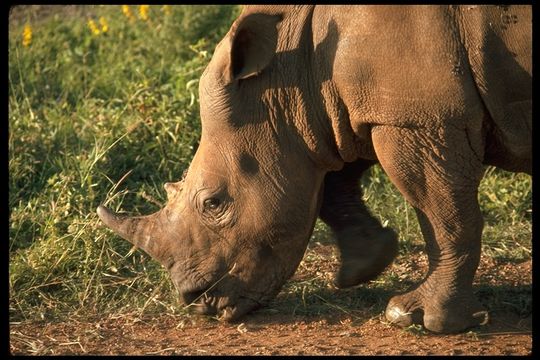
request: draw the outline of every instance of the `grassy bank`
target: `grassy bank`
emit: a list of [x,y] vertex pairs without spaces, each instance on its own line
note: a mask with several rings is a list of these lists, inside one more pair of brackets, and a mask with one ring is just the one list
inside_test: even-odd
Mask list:
[[[182,312],[167,274],[159,265],[102,226],[94,211],[102,201],[114,209],[140,214],[156,211],[166,198],[161,184],[179,179],[189,163],[198,145],[200,122],[198,111],[198,80],[215,47],[239,12],[239,6],[134,6],[20,7],[12,11],[9,30],[9,261],[10,320],[15,321],[26,319],[46,320],[76,315],[84,316],[99,313],[142,313],[154,311]],[[528,176],[489,169],[481,187],[480,202],[485,215],[484,255],[507,261],[520,261],[531,257],[531,180]],[[421,241],[414,213],[377,166],[372,171],[372,181],[363,183],[366,199],[372,211],[385,223],[399,231],[402,253],[416,251]],[[312,241],[329,241],[328,229],[318,221]]]

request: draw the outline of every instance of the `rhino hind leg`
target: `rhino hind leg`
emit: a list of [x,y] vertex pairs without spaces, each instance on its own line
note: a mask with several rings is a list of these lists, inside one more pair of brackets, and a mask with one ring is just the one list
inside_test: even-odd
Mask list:
[[391,263],[397,254],[398,247],[397,234],[391,229],[382,227],[379,221],[371,215],[363,202],[359,181],[363,172],[375,162],[358,161],[346,164],[342,170],[328,173],[325,178],[323,200],[320,212],[320,217],[332,230],[335,236],[340,255],[341,263],[335,278],[335,285],[339,288],[346,288],[366,282],[375,278]]

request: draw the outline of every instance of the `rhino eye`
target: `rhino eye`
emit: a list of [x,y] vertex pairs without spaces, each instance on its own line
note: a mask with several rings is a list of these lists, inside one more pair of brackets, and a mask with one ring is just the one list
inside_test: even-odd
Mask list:
[[221,203],[219,199],[215,198],[209,198],[205,200],[204,201],[203,203],[205,211],[206,210],[214,210],[218,208]]

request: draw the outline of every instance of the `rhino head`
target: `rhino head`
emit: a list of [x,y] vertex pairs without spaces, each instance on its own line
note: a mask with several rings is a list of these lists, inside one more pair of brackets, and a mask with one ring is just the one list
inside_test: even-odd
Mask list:
[[168,199],[166,206],[154,214],[137,217],[122,217],[101,206],[96,210],[103,222],[119,235],[142,249],[168,269],[183,301],[201,313],[219,315],[221,319],[231,321],[271,300],[297,268],[310,238],[320,206],[322,183],[326,172],[342,164],[329,144],[323,142],[325,132],[332,131],[318,123],[320,111],[307,95],[314,93],[312,77],[306,70],[313,44],[301,39],[310,36],[310,7],[293,7],[285,11],[277,7],[245,9],[219,44],[199,83],[200,107],[202,130],[200,144],[184,178],[180,182],[164,184]]

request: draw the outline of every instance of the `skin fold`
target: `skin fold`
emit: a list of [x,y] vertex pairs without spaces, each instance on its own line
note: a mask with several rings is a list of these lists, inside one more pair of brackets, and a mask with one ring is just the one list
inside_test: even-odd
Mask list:
[[458,332],[486,322],[489,316],[472,294],[472,283],[479,260],[483,222],[476,195],[486,164],[512,171],[532,173],[531,131],[532,105],[531,6],[357,6],[293,6],[247,6],[218,46],[199,83],[202,129],[200,145],[184,179],[164,185],[168,195],[167,205],[155,214],[132,218],[119,216],[101,205],[97,211],[104,224],[145,251],[167,268],[183,300],[200,313],[217,314],[229,322],[270,301],[296,269],[309,241],[317,215],[333,229],[342,263],[335,280],[337,287],[348,287],[373,279],[390,264],[397,252],[397,237],[394,230],[383,228],[363,204],[358,181],[367,168],[377,162],[416,211],[426,245],[429,267],[424,280],[407,292],[391,298],[385,313],[388,321],[404,327],[419,322],[434,333]]

